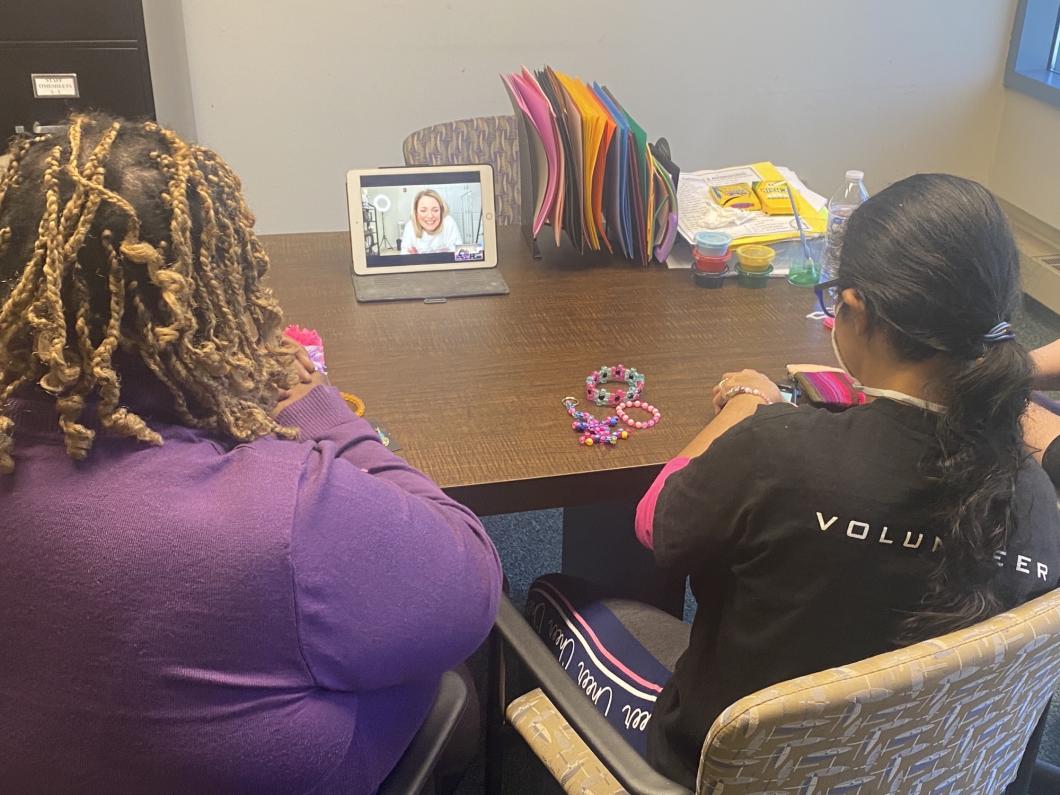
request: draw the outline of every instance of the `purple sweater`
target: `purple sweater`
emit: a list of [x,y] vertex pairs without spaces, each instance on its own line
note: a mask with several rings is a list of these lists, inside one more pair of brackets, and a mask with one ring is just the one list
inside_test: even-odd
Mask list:
[[177,424],[151,421],[166,442],[158,448],[100,433],[88,461],[75,464],[65,453],[50,401],[16,400],[16,472],[0,481],[0,792],[122,792],[371,793],[393,767],[427,712],[440,674],[463,660],[483,641],[492,625],[502,580],[497,553],[476,517],[380,444],[370,425],[352,414],[334,389],[320,386],[281,414],[281,422],[301,428],[299,442],[267,438],[233,446]]

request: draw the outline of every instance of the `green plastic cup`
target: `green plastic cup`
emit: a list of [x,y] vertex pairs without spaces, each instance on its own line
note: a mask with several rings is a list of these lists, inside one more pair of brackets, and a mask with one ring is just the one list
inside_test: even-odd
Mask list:
[[812,287],[818,283],[820,275],[819,268],[814,260],[800,255],[793,262],[789,268],[788,277],[788,282],[793,285],[803,287]]

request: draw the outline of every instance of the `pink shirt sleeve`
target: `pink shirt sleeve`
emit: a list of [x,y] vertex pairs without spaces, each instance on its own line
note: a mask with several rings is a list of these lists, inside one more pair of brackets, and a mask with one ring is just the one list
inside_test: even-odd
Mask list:
[[691,459],[687,457],[678,456],[670,460],[664,467],[637,506],[635,518],[635,532],[640,543],[648,549],[653,551],[653,524],[656,505],[660,494],[669,476],[687,466]]

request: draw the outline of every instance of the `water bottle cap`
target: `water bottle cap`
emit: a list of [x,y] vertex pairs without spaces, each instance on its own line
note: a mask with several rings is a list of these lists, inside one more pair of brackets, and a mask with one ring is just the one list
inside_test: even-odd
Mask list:
[[852,181],[862,181],[864,178],[864,172],[860,170],[848,170],[845,176],[847,180]]

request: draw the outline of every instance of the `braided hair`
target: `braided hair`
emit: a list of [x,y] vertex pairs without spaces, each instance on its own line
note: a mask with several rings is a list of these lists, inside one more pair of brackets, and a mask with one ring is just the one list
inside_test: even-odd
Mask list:
[[144,419],[122,405],[122,384],[113,359],[118,351],[140,360],[168,391],[182,423],[242,442],[272,433],[291,438],[296,429],[281,427],[270,415],[280,389],[290,386],[291,355],[280,349],[282,318],[280,307],[262,281],[269,264],[253,230],[254,219],[242,197],[240,181],[225,162],[212,151],[188,143],[154,123],[132,123],[101,114],[77,114],[62,133],[13,139],[0,181],[0,473],[12,473],[14,438],[9,402],[18,390],[34,383],[55,398],[57,421],[70,457],[81,460],[89,454],[96,433],[84,415],[92,407],[99,429],[160,446],[162,438]]

